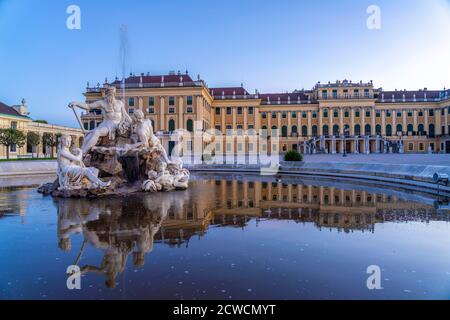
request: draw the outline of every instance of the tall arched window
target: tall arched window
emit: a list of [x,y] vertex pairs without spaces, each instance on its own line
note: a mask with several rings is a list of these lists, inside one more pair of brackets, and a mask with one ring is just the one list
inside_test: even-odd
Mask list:
[[344,125],[344,133],[347,138],[350,134],[350,129],[349,125]]
[[302,126],[302,136],[305,137],[308,135],[307,128],[307,126]]
[[386,127],[386,135],[388,136],[392,136],[392,127],[389,123]]
[[403,132],[402,128],[403,130],[403,128],[401,124],[398,124],[396,128],[397,130],[396,129],[396,134]]
[[367,124],[365,126],[365,134],[366,136],[370,136],[371,134],[371,125]]
[[418,127],[418,129],[419,135],[423,135],[425,130],[424,129],[424,125],[422,124],[421,123]]
[[287,126],[282,126],[282,137],[287,137],[288,135],[288,130]]
[[379,125],[376,125],[376,133],[377,135],[381,135],[382,128],[381,125],[377,124]]
[[361,128],[359,124],[356,124],[354,128],[355,134],[357,136],[361,135]]
[[413,125],[412,124],[408,124],[407,127],[407,131],[408,133],[413,132]]
[[428,134],[430,137],[434,137],[435,135],[435,128],[434,124],[430,124],[429,126],[429,130]]
[[278,130],[277,126],[273,125],[275,126],[272,126],[271,131],[271,135],[275,137],[279,136],[278,135]]
[[186,127],[189,132],[193,132],[193,121],[192,119],[188,119],[187,121],[187,125]]
[[291,129],[292,135],[296,135],[298,133],[297,126],[294,125],[294,127],[293,125]]
[[315,137],[319,136],[318,135],[318,129],[316,125],[313,125],[312,128],[312,135]]
[[339,125],[334,125],[333,128],[333,135],[335,136],[339,136],[340,134]]
[[170,121],[169,119],[168,127],[168,131],[170,132],[174,132],[175,130],[175,120],[171,119]]
[[329,136],[329,129],[328,125],[324,125],[322,129],[323,131],[323,135],[325,136]]

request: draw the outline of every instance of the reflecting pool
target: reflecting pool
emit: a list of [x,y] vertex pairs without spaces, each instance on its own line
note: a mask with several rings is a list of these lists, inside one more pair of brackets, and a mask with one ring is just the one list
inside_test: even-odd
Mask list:
[[[38,194],[33,187],[0,188],[0,299],[276,299],[450,299],[450,236],[449,213],[445,207],[447,200],[408,191],[338,181],[280,177],[199,174],[194,177],[189,190],[169,193],[135,195],[126,198],[92,199],[55,199]],[[68,290],[68,266],[78,266],[81,273],[81,290]],[[368,266],[379,266],[381,290],[368,290]],[[445,208],[437,207],[438,200]]]

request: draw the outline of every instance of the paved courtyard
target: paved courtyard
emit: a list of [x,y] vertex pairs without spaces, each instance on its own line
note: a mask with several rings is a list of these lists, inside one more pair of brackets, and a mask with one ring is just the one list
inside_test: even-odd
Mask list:
[[348,154],[347,157],[343,157],[342,154],[331,155],[325,154],[318,155],[305,155],[304,158],[305,162],[345,162],[350,163],[355,162],[362,163],[407,164],[450,166],[450,154],[372,154],[368,155],[358,154]]

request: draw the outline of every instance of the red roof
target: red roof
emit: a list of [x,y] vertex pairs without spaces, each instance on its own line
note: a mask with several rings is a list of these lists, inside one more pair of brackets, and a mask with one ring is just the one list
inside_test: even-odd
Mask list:
[[210,91],[213,96],[220,96],[224,95],[227,96],[231,96],[234,94],[238,96],[249,95],[249,94],[245,88],[241,87],[224,87],[220,88],[210,88]]
[[280,99],[280,103],[284,103],[284,104],[288,102],[290,97],[290,101],[292,104],[297,103],[300,97],[300,101],[308,101],[308,96],[301,92],[296,92],[298,93],[278,93],[264,94],[260,94],[260,98],[261,98],[263,104],[269,103],[268,102],[270,98],[270,104],[276,104]]
[[[147,75],[142,76],[142,82],[145,84],[158,84],[163,82],[166,83],[179,83],[182,78],[182,83],[187,82],[193,82],[192,78],[187,74],[183,74],[177,75],[179,74],[172,75],[174,74],[168,74],[170,75],[165,75],[145,76]],[[126,77],[125,82],[127,84],[139,84],[140,82],[141,76],[131,76],[127,78]],[[116,80],[111,84],[120,84],[121,82],[120,80]]]

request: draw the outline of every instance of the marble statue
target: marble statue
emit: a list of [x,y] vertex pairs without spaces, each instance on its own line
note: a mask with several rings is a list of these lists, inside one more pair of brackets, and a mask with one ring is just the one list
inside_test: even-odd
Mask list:
[[122,101],[116,99],[116,87],[107,87],[106,91],[106,95],[104,99],[88,104],[87,103],[73,102],[69,104],[70,108],[78,107],[87,111],[90,111],[94,109],[101,109],[103,112],[103,122],[96,128],[87,134],[82,147],[83,154],[86,154],[97,144],[100,138],[107,137],[111,140],[115,139],[117,130],[121,133],[125,132],[130,127],[132,123],[131,117],[128,114]]
[[181,159],[177,158],[170,159],[162,143],[153,130],[152,122],[144,117],[144,113],[138,109],[131,118],[127,113],[123,102],[116,99],[116,87],[105,87],[105,99],[88,104],[75,102],[70,103],[69,107],[73,109],[77,107],[87,110],[99,109],[103,111],[103,122],[96,128],[87,133],[81,149],[69,150],[71,143],[70,137],[63,137],[58,153],[58,181],[52,184],[48,184],[40,187],[39,192],[57,197],[96,197],[114,195],[126,195],[139,192],[156,192],[163,191],[184,190],[188,188],[190,174],[188,170],[184,169]]
[[72,153],[69,149],[72,143],[72,140],[70,136],[62,136],[60,142],[57,154],[57,160],[58,166],[57,173],[59,185],[58,190],[74,190],[84,188],[88,189],[101,188],[106,188],[111,184],[102,181],[97,177],[98,171],[94,168],[87,168],[82,161],[82,151],[79,149],[75,149]]

